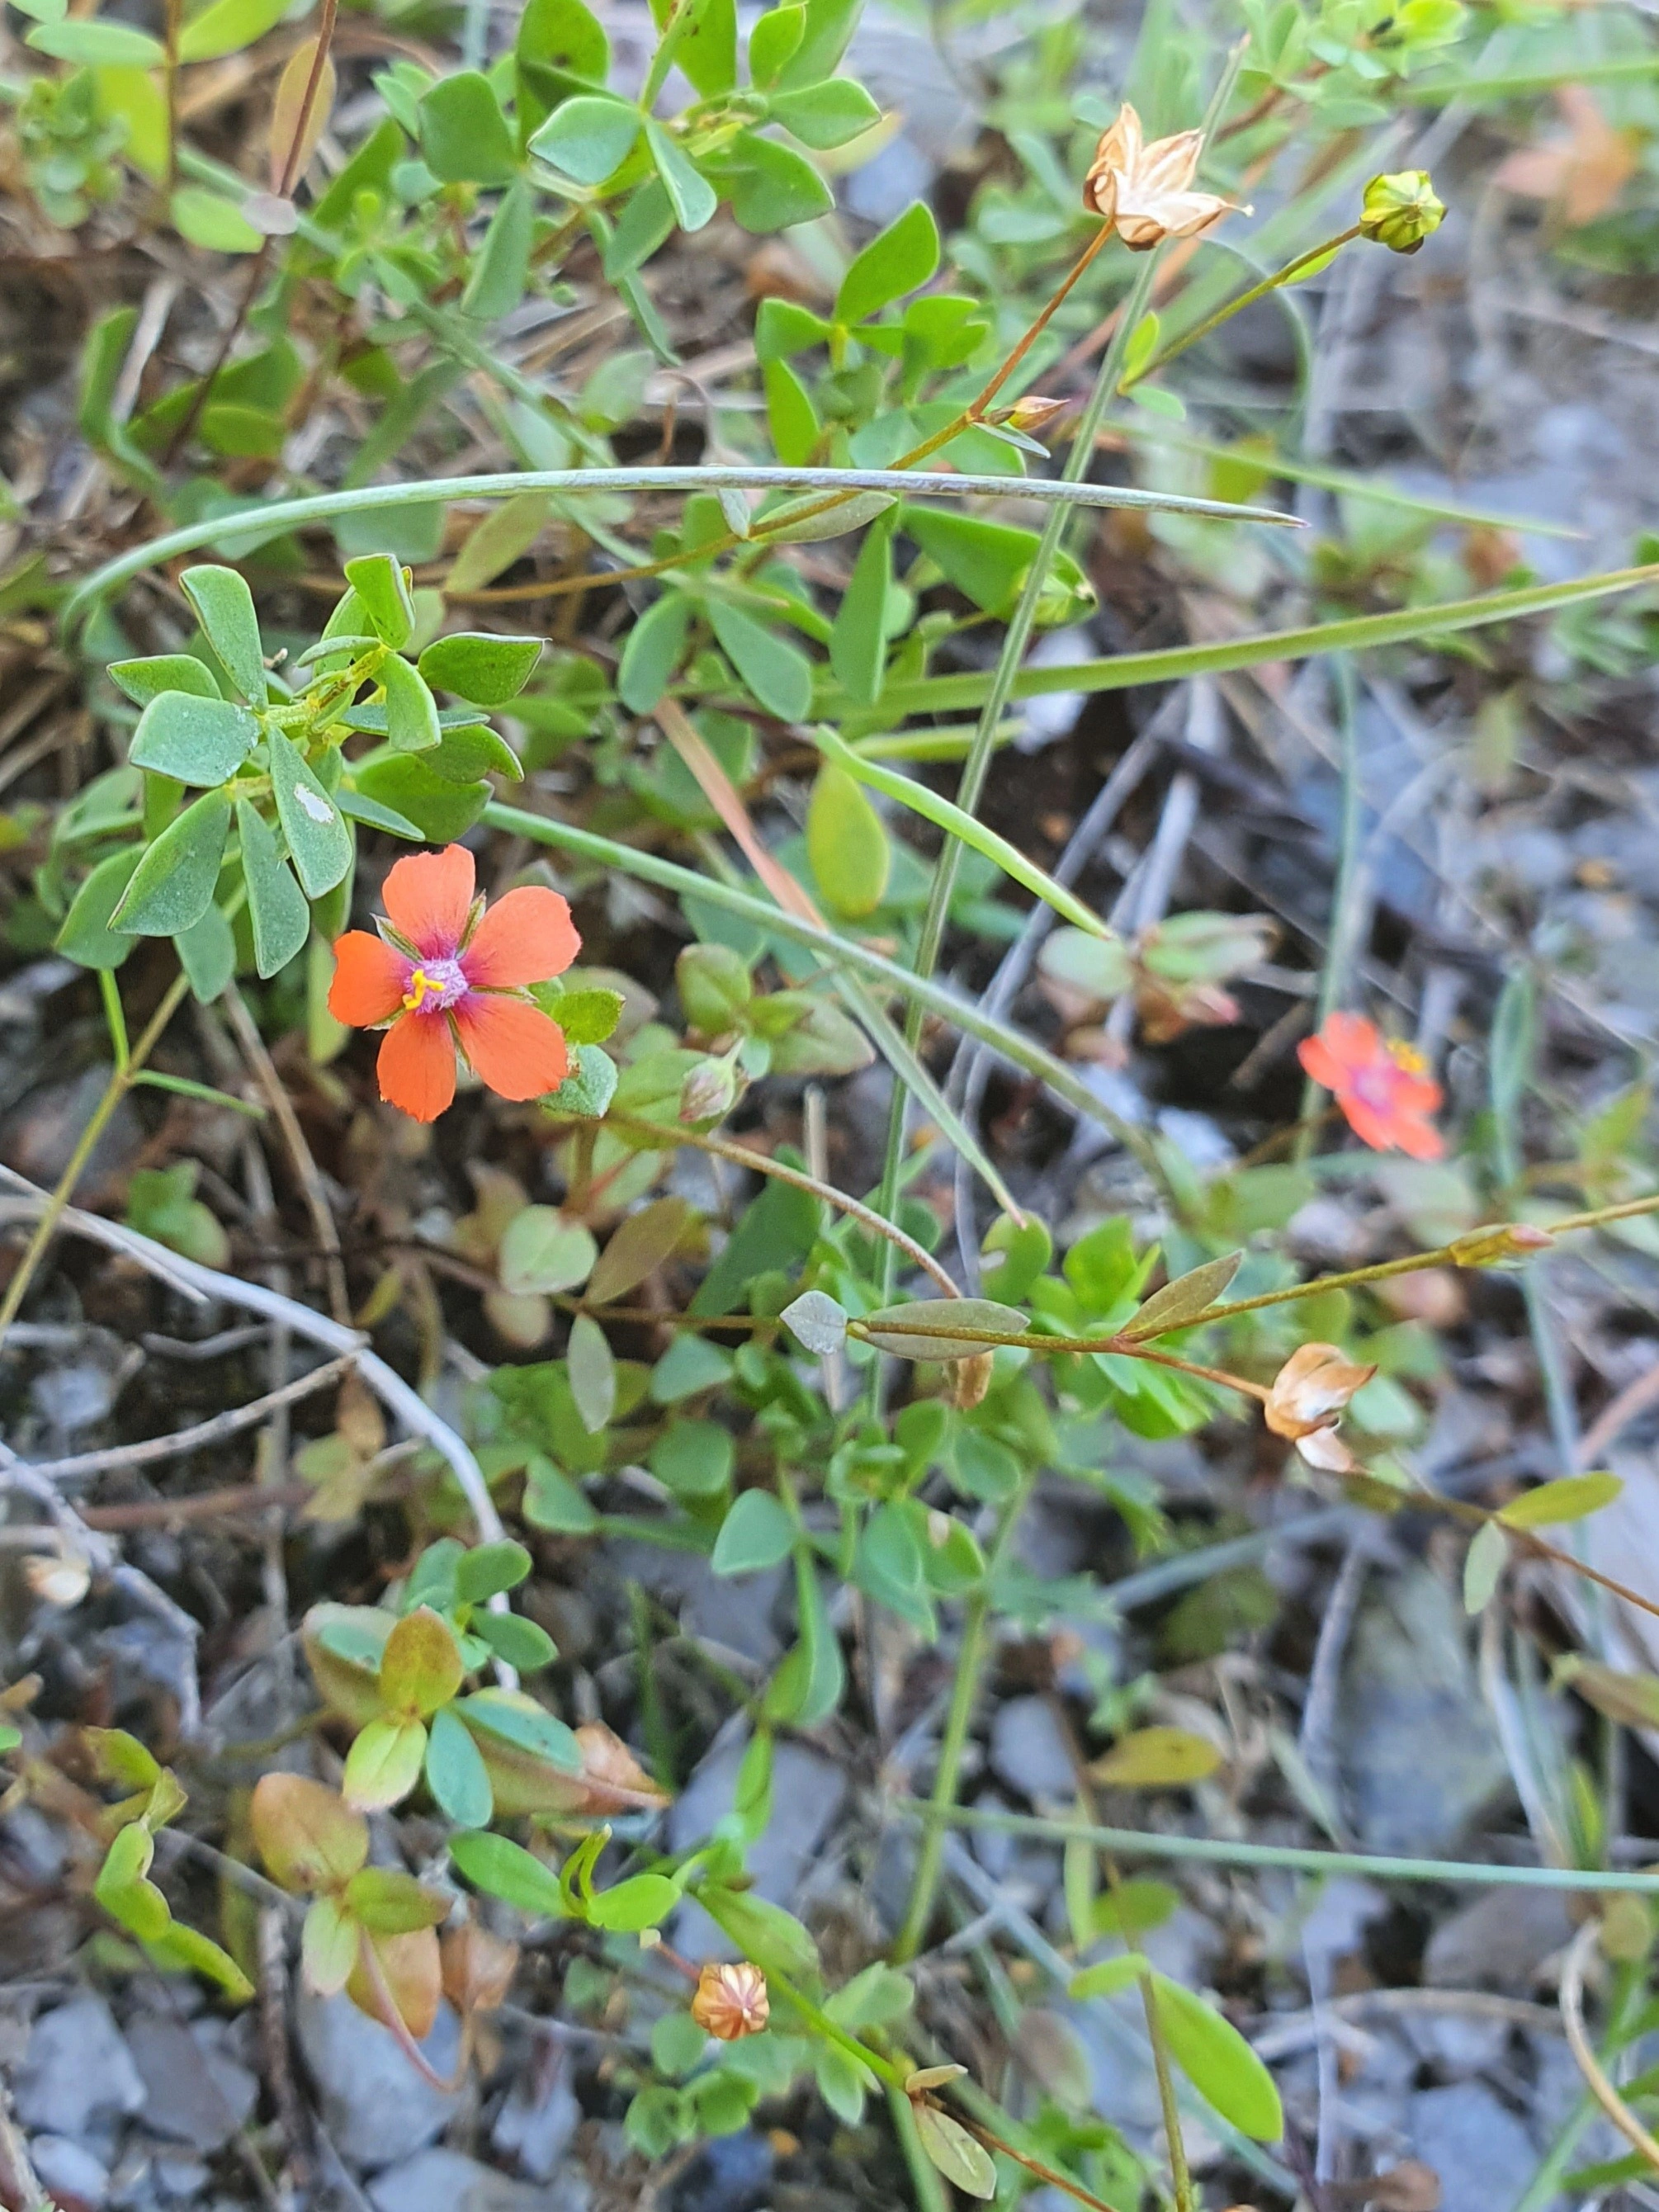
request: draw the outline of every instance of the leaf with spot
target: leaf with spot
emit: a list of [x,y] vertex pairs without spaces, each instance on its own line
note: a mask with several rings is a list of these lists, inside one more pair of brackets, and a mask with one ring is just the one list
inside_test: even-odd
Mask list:
[[318,899],[343,879],[351,865],[354,849],[352,836],[337,805],[291,740],[274,726],[266,733],[276,811],[300,882],[307,898]]

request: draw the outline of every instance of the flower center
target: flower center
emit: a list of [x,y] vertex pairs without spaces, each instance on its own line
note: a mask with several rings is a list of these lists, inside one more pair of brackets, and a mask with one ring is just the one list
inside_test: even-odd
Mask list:
[[470,985],[459,957],[450,957],[427,960],[412,969],[402,1006],[406,1012],[431,1014],[447,1011],[465,995]]

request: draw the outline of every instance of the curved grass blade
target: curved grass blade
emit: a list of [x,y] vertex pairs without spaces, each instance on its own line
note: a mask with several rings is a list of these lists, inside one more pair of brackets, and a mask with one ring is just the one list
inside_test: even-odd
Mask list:
[[340,489],[215,516],[154,538],[106,562],[77,586],[63,610],[65,626],[72,627],[91,606],[138,574],[224,538],[263,542],[306,525],[334,520],[344,515],[466,499],[510,498],[537,490],[565,495],[638,491],[685,492],[730,489],[790,489],[834,493],[866,491],[894,493],[907,497],[1029,499],[1042,503],[1176,513],[1300,528],[1298,520],[1272,509],[1094,483],[960,473],[814,468],[673,465],[499,472]]
[[647,852],[629,847],[562,822],[500,802],[491,802],[480,817],[487,825],[591,860],[602,868],[629,873],[663,889],[723,908],[762,929],[788,939],[817,955],[826,967],[844,975],[848,971],[921,1006],[1041,1081],[1077,1114],[1102,1126],[1155,1173],[1158,1164],[1144,1133],[1108,1109],[1073,1070],[1040,1046],[930,979],[925,979],[853,939],[820,929],[745,891]]
[[1114,933],[1085,904],[1021,854],[1012,844],[959,807],[918,781],[881,767],[843,744],[831,731],[819,731],[810,733],[823,756],[858,781],[879,791],[944,830],[973,848],[1073,925],[1097,938],[1110,938]]

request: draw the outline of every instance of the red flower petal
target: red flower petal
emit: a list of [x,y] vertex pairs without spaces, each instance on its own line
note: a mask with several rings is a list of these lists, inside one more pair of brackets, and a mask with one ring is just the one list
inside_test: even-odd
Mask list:
[[568,904],[562,896],[545,888],[526,887],[511,891],[489,906],[462,957],[462,968],[471,983],[480,988],[511,989],[551,978],[570,967],[581,942],[572,923]]
[[440,853],[423,853],[405,857],[393,865],[384,883],[382,898],[386,913],[397,931],[423,956],[429,957],[453,957],[459,945],[474,896],[475,872],[472,854],[463,847],[453,843]]
[[1343,1088],[1351,1078],[1352,1070],[1334,1054],[1322,1036],[1316,1035],[1301,1042],[1297,1048],[1297,1057],[1302,1068],[1312,1080],[1326,1090],[1335,1092]]
[[568,1070],[568,1059],[563,1033],[551,1019],[527,1000],[502,994],[470,993],[453,1010],[465,1056],[483,1083],[508,1100],[532,1100],[559,1086]]
[[447,1021],[441,1015],[410,1013],[397,1021],[386,1036],[376,1064],[381,1097],[422,1123],[432,1121],[452,1103],[457,1082],[454,1043]]
[[337,939],[333,950],[337,967],[328,995],[328,1008],[337,1020],[353,1027],[374,1026],[398,1012],[409,986],[410,963],[378,937],[355,930]]

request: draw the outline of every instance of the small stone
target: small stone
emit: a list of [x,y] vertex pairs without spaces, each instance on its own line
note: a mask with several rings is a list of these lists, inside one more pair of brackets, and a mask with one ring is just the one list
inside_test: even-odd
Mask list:
[[[748,1853],[748,1868],[756,1892],[775,1904],[788,1907],[839,1814],[848,1790],[847,1777],[836,1763],[802,1744],[780,1741],[775,1751],[772,1820]],[[666,1815],[670,1850],[688,1850],[712,1833],[732,1807],[738,1774],[746,1747],[744,1735],[736,1732],[718,1740]],[[676,1916],[673,1942],[695,1962],[734,1957],[734,1948],[699,1906],[688,1904]]]
[[1410,1856],[1443,1856],[1452,1853],[1475,1815],[1513,1789],[1495,1728],[1480,1695],[1468,1651],[1468,1626],[1459,1597],[1427,1567],[1418,1566],[1379,1582],[1362,1607],[1342,1674],[1338,1732],[1343,1778],[1358,1842],[1367,1850]]
[[128,2045],[148,2094],[144,2107],[145,2124],[155,2133],[183,2142],[197,2152],[216,2151],[232,2138],[249,2118],[258,2100],[258,2083],[253,2073],[217,2047],[208,2021],[194,2027],[155,2014],[139,2013],[129,2025]]
[[[369,2172],[409,2159],[441,2133],[459,2103],[459,2094],[444,2094],[417,2075],[387,2029],[362,2013],[343,1995],[325,1998],[302,1994],[297,2008],[297,2037],[321,2102],[325,2124],[342,2158]],[[459,2023],[447,2003],[421,2050],[441,2077],[453,2075],[459,2054]]]
[[153,2170],[156,2186],[162,2196],[173,2202],[189,2202],[206,2189],[210,2177],[209,2166],[199,2158],[169,2154],[156,2158]]
[[757,2212],[769,2202],[774,2160],[773,2148],[763,2135],[747,2130],[714,2139],[704,2145],[678,2179],[669,2201],[671,2212]]
[[43,2133],[34,2136],[29,2147],[30,2160],[43,2187],[60,2206],[84,2206],[94,2212],[106,2202],[110,2181],[109,2170],[95,2154],[82,2144],[58,2134]]
[[570,2083],[568,2069],[557,2055],[550,2065],[532,2063],[520,2072],[495,2119],[490,2137],[493,2149],[515,2161],[521,2172],[536,2181],[550,2181],[563,2158],[583,2112]]
[[98,2120],[137,2112],[146,2102],[146,2087],[103,1999],[88,1993],[38,2017],[12,2089],[16,2116],[26,2129],[73,2138],[85,2137]]
[[1558,1892],[1494,1887],[1440,1923],[1431,1936],[1424,1956],[1423,1979],[1431,1985],[1455,1989],[1480,1988],[1523,1993],[1532,1986],[1545,1962],[1570,1942],[1574,1930],[1563,1894]]
[[585,2175],[568,2169],[549,2185],[534,2185],[517,2180],[456,2151],[429,2148],[384,2172],[369,2184],[367,2193],[376,2212],[588,2212],[592,2192]]
[[1005,1786],[1031,1801],[1071,1799],[1077,1794],[1077,1773],[1070,1752],[1054,1715],[1044,1698],[1032,1696],[1013,1698],[998,1709],[992,1723],[989,1747],[990,1766]]
[[1411,2100],[1409,2123],[1416,2154],[1438,2174],[1445,2212],[1462,2212],[1467,2208],[1507,2205],[1518,2200],[1532,2182],[1539,2156],[1522,2122],[1483,2084],[1469,2081],[1417,2093]]

